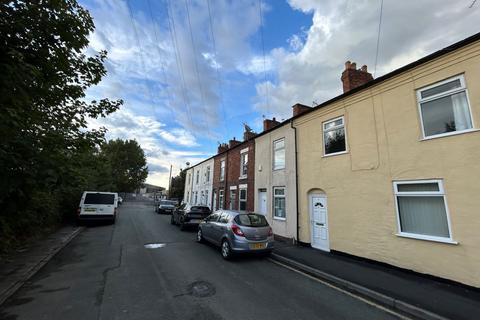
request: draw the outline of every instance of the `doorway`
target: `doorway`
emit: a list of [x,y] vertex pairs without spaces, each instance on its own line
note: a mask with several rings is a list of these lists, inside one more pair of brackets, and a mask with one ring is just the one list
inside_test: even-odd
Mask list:
[[311,247],[318,249],[325,251],[330,251],[329,241],[328,218],[327,198],[326,194],[316,193],[309,195],[310,212],[311,232]]

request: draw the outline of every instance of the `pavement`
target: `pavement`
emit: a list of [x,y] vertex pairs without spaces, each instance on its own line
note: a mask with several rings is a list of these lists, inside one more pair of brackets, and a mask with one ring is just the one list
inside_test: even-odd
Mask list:
[[[119,217],[115,225],[88,226],[57,253],[33,276],[0,307],[0,318],[9,320],[36,319],[237,319],[396,319],[404,317],[381,306],[323,283],[319,280],[274,263],[267,258],[255,256],[240,257],[231,261],[223,261],[218,248],[205,244],[195,243],[195,230],[184,232],[169,223],[171,216],[154,214],[152,204],[139,202],[125,202],[119,209]],[[161,244],[155,249],[146,249],[145,244]]]
[[29,244],[10,255],[0,260],[0,305],[25,283],[31,277],[51,259],[54,255],[71,241],[83,228],[69,226],[65,226],[55,232],[44,238]]
[[307,247],[296,246],[279,243],[272,258],[283,263],[353,292],[360,294],[380,303],[418,317],[428,319],[480,319],[480,290],[451,282],[445,281],[410,271],[345,255],[324,252]]

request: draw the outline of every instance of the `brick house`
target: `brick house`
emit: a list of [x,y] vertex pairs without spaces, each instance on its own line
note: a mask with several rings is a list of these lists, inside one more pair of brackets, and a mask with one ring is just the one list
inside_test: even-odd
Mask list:
[[255,133],[249,131],[245,131],[244,136],[244,141],[242,142],[235,139],[230,140],[228,144],[220,144],[218,148],[218,152],[214,159],[214,168],[212,197],[213,211],[221,208],[241,211],[254,211],[254,186],[255,164]]

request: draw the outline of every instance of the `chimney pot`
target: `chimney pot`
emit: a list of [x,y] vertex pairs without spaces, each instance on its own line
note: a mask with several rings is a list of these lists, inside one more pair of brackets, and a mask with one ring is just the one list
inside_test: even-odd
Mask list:
[[[356,69],[356,63],[354,62],[349,64],[349,68],[346,68],[342,73],[341,80],[343,84],[343,89],[344,93],[349,91],[366,83],[373,80],[373,76],[369,73],[366,65],[363,65],[360,69]],[[346,65],[347,67],[347,62]]]
[[345,70],[350,69],[351,63],[350,61],[346,61],[345,64]]

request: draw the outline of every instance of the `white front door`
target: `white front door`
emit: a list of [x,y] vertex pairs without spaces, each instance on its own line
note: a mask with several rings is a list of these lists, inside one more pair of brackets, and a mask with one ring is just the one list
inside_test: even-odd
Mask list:
[[314,248],[326,251],[330,251],[329,241],[328,224],[327,197],[323,194],[311,194],[310,197],[310,208],[311,230],[311,244]]
[[265,191],[259,191],[259,213],[265,215],[267,214],[267,192]]

